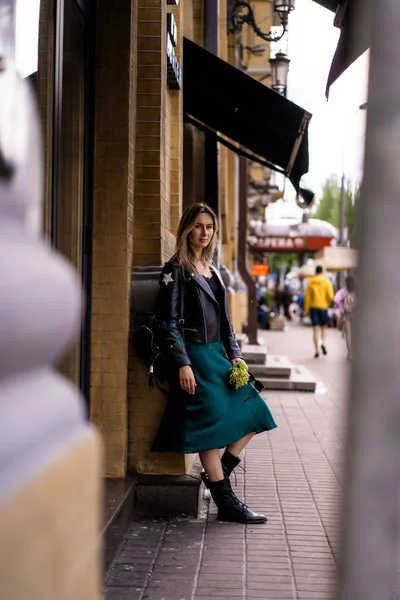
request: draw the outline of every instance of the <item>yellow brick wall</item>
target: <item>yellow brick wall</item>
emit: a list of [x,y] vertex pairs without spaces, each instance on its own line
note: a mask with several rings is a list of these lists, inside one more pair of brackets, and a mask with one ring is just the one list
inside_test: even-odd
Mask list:
[[222,60],[228,61],[228,54],[229,50],[228,45],[228,34],[227,11],[227,6],[228,0],[219,0],[219,10],[220,14],[219,25],[219,55]]
[[[99,8],[99,40],[97,89],[93,303],[93,349],[91,416],[102,432],[105,444],[105,471],[107,476],[124,476],[127,470],[142,473],[184,473],[191,463],[191,457],[150,453],[150,447],[165,408],[165,395],[157,390],[149,391],[147,371],[129,346],[129,311],[131,266],[158,265],[170,258],[174,251],[175,233],[182,210],[184,153],[183,138],[182,92],[168,89],[166,73],[166,22],[167,8],[165,0],[110,1],[101,0]],[[204,39],[204,8],[202,0],[188,0],[171,9],[177,22],[179,37],[176,53],[182,67],[182,33],[202,44]],[[232,155],[224,149],[224,176],[221,182],[221,193],[224,198],[225,237],[227,245],[235,235],[236,220],[232,208]],[[193,131],[194,192],[190,202],[204,200],[204,145],[202,132]],[[229,264],[234,256],[234,242],[229,245]]]
[[[170,173],[170,200],[171,230],[173,234],[176,234],[182,211],[183,183],[183,92],[175,90],[168,90],[168,95],[170,99]],[[178,33],[178,41],[175,49],[177,58],[183,72],[183,35],[184,13],[184,2],[180,2],[178,7],[171,7],[171,12],[174,16],[177,25]]]
[[98,11],[97,81],[96,98],[94,220],[93,253],[92,357],[91,418],[101,431],[105,446],[105,475],[109,477],[124,477],[126,473],[127,453],[127,382],[129,327],[129,306],[132,253],[133,215],[133,182],[135,127],[136,83],[136,3],[129,0],[100,0]]
[[204,0],[192,0],[193,8],[192,19],[193,17],[193,36],[191,39],[196,43],[204,47],[205,37],[205,4]]
[[165,56],[166,16],[163,3],[156,0],[138,0],[138,65],[136,156],[134,202],[134,223],[133,264],[138,265],[160,264],[161,252],[161,230],[163,209],[162,204],[165,194],[165,151],[163,154],[162,141],[165,136],[165,95],[166,77]]
[[[251,27],[244,29],[243,40],[243,47],[251,47],[255,45],[264,45],[264,52],[257,53],[253,53],[247,50],[243,51],[243,66],[248,69],[265,69],[270,67],[269,62],[270,48],[270,44],[259,38]],[[261,30],[268,32],[273,23],[273,8],[272,3],[261,0],[253,0],[252,5],[255,17],[255,21],[260,25]],[[265,85],[269,85],[270,81],[270,76],[261,80]],[[254,78],[260,79],[263,75],[254,75]]]
[[[134,200],[134,222],[133,265],[160,265],[173,255],[175,243],[174,231],[180,218],[182,202],[182,162],[183,158],[182,143],[182,91],[171,91],[167,85],[167,71],[166,28],[167,12],[166,2],[158,0],[139,0],[138,27],[138,77],[136,154]],[[139,473],[160,473],[183,474],[187,469],[188,459],[181,455],[155,454],[149,451],[165,407],[166,396],[157,389],[148,390],[148,373],[131,347],[130,354],[128,384],[129,434],[128,470]],[[180,2],[179,6],[172,9],[178,26],[179,39],[176,54],[181,61],[182,35],[182,26],[184,3]]]

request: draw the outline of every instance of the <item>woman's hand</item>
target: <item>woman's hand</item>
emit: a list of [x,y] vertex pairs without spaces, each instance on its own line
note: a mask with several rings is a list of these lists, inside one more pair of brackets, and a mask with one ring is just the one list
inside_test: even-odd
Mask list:
[[236,363],[241,363],[245,365],[247,369],[247,365],[246,363],[243,359],[239,358],[233,358],[235,359],[231,359],[230,363],[231,361],[232,365],[238,364]]
[[182,390],[188,393],[193,395],[195,392],[195,387],[197,386],[192,368],[188,365],[187,365],[180,368],[179,373],[179,380]]

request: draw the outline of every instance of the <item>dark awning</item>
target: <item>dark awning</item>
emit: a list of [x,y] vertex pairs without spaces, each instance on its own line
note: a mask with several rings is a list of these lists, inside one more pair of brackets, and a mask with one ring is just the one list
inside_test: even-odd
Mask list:
[[315,0],[313,1],[336,13],[334,23],[341,31],[341,33],[328,78],[326,92],[328,98],[331,85],[343,74],[343,72],[369,48],[371,32],[371,2],[375,0],[363,0],[362,5],[362,11],[360,0]]
[[301,177],[308,171],[308,142],[307,129],[311,115],[306,111],[236,68],[189,40],[184,38],[184,58],[183,81],[185,119],[201,129],[217,132],[219,141],[238,153],[287,175],[298,192]]

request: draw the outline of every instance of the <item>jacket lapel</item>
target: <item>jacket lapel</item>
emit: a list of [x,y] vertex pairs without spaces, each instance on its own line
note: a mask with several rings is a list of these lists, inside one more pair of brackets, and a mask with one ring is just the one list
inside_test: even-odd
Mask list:
[[208,294],[213,301],[218,304],[218,303],[211,288],[208,284],[205,278],[196,274],[192,274],[192,277],[197,284],[202,288],[204,292]]
[[229,313],[228,301],[227,297],[226,288],[224,282],[220,273],[214,263],[210,266],[213,273],[214,272],[218,278],[221,286],[222,291],[222,295],[224,302],[226,315],[230,314]]
[[211,271],[216,274],[216,275],[218,278],[223,291],[225,291],[225,285],[223,281],[222,277],[219,271],[215,266],[216,265],[211,265]]

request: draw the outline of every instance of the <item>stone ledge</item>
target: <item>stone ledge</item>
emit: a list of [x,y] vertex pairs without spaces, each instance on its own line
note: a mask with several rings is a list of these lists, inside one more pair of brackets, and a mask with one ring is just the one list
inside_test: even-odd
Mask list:
[[263,384],[266,391],[276,390],[277,391],[297,391],[310,392],[315,393],[317,382],[313,375],[305,367],[294,365],[291,370],[290,378],[260,378],[260,380]]
[[264,345],[256,345],[246,344],[242,346],[242,354],[244,359],[249,365],[254,364],[265,364],[267,357],[267,347]]
[[202,482],[200,476],[201,465],[195,463],[188,474],[184,475],[135,475],[134,512],[134,518],[165,518],[188,517],[197,518],[202,508]]

